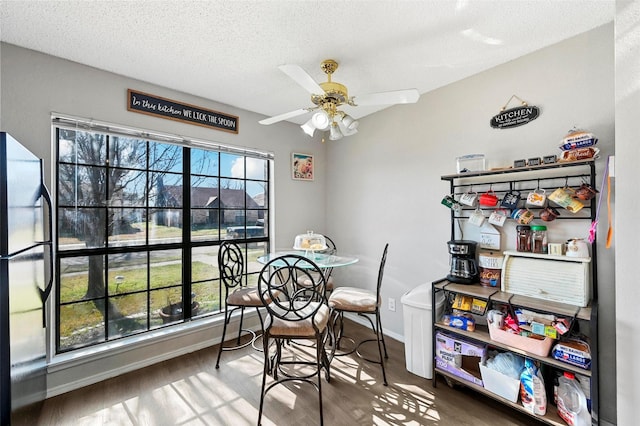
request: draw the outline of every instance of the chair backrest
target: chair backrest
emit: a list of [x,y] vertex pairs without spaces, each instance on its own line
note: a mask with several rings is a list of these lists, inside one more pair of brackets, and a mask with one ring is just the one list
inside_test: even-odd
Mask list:
[[389,244],[387,243],[385,246],[381,260],[379,268],[377,286],[377,298],[378,306],[380,306],[381,300],[381,288],[384,272]]
[[227,290],[237,287],[242,285],[244,269],[244,257],[241,248],[235,243],[229,241],[225,241],[220,245],[218,253],[218,266],[221,280],[225,286]]
[[329,237],[325,235],[324,236],[326,241],[327,247],[328,248],[322,252],[324,252],[328,254],[335,254],[337,253],[337,249],[336,245],[333,240]]
[[[322,305],[327,303],[326,294],[326,282],[321,269],[312,261],[302,256],[291,254],[287,254],[273,259],[264,266],[259,275],[258,282],[259,295],[269,314],[274,317],[289,321],[302,321],[315,315]],[[297,283],[307,281],[308,285],[301,286]]]

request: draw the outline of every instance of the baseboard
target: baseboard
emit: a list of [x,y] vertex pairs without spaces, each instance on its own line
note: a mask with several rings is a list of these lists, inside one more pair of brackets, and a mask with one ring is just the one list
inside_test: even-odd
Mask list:
[[[221,339],[223,319],[220,315],[209,319],[205,319],[164,329],[139,338],[134,343],[130,340],[111,343],[94,349],[57,357],[48,365],[48,377],[47,398],[56,396],[161,362],[218,344]],[[256,331],[260,331],[260,323],[256,314],[246,312],[243,327]],[[345,317],[366,327],[371,327],[367,320],[355,314],[345,313]],[[236,333],[239,325],[239,317],[234,316],[229,323],[228,334]],[[383,334],[404,343],[404,336],[383,329]]]
[[[55,358],[48,366],[48,375],[47,398],[59,395],[161,362],[218,344],[221,339],[223,323],[222,315],[208,319],[203,319],[153,332],[150,337],[145,336],[133,342],[106,344],[101,347],[80,354],[64,355]],[[260,323],[256,314],[247,312],[242,327],[256,331],[260,330]],[[228,326],[227,334],[238,333],[239,317],[233,316]]]
[[[366,327],[370,329],[371,325],[366,319],[359,315],[352,313],[344,313],[344,316],[350,320]],[[388,336],[403,343],[404,343],[404,336],[394,332],[388,330],[383,327],[382,331],[385,336]]]

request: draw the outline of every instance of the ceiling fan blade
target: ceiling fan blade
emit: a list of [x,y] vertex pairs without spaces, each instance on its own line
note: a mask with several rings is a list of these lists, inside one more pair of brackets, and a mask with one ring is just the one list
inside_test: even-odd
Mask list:
[[306,109],[302,108],[304,109],[300,109],[264,119],[259,121],[259,123],[264,125],[268,125],[291,118],[310,112],[310,109]]
[[400,90],[367,94],[352,97],[352,103],[357,106],[364,105],[375,105],[398,104],[414,103],[418,101],[420,95],[416,89],[407,89],[403,90]]
[[287,64],[279,66],[279,69],[282,71],[311,94],[323,94],[324,90],[320,86],[304,69],[297,65],[293,64]]

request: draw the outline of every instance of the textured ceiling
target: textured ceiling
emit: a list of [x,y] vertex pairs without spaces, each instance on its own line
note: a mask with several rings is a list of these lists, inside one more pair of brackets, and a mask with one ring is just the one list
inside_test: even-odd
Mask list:
[[[323,59],[332,58],[341,64],[332,79],[348,86],[350,95],[410,88],[425,93],[614,20],[615,0],[506,0],[336,1],[327,0],[291,1],[4,1],[0,3],[0,36],[2,41],[270,116],[311,106],[308,93],[277,68],[280,64],[299,64],[318,82],[327,80],[318,66]],[[360,106],[347,111],[357,119],[383,108]],[[302,123],[309,117],[303,115],[290,121]]]

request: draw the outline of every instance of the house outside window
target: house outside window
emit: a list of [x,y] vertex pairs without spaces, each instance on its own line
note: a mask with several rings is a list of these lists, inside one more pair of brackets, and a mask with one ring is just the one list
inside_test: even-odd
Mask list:
[[57,148],[56,192],[56,353],[62,353],[136,335],[191,320],[195,321],[221,313],[224,308],[217,265],[218,247],[223,240],[233,240],[243,248],[247,259],[246,280],[254,283],[261,266],[255,260],[269,249],[269,171],[271,159],[267,154],[245,152],[227,147],[194,147],[157,138],[153,140],[134,134],[120,134],[88,128],[84,129],[54,122]]

